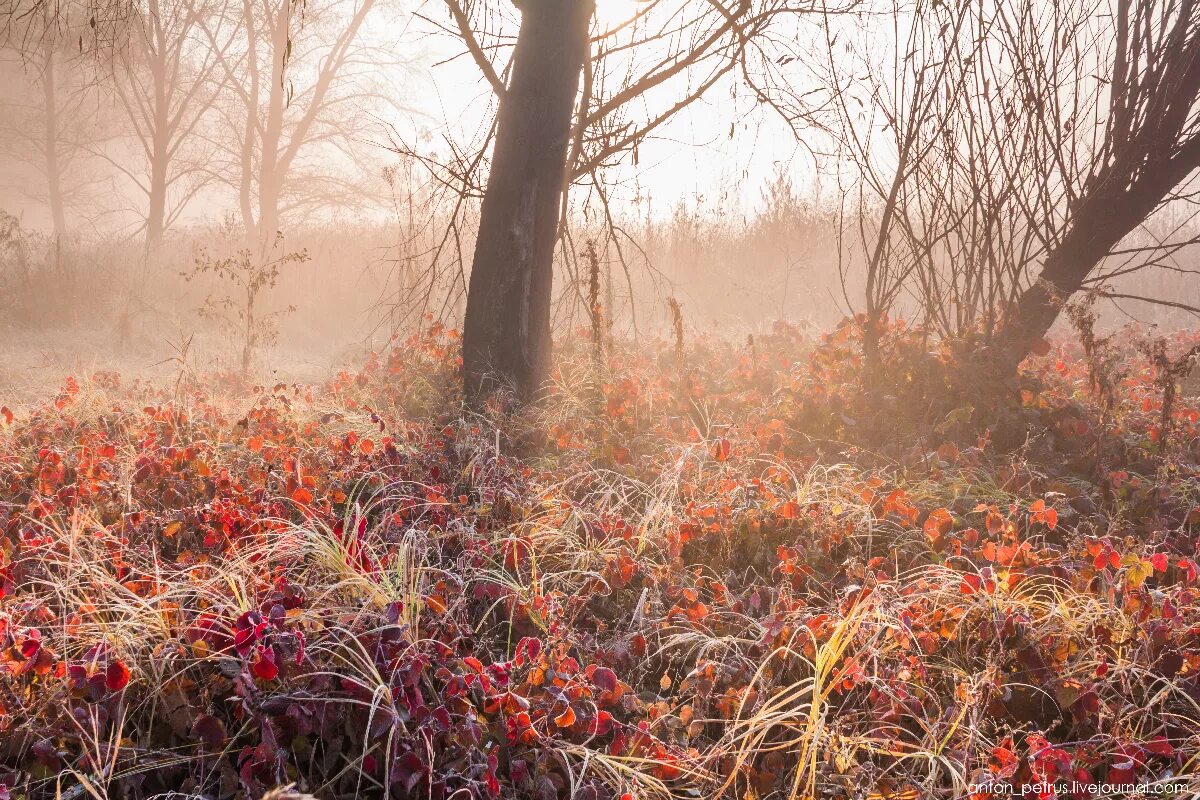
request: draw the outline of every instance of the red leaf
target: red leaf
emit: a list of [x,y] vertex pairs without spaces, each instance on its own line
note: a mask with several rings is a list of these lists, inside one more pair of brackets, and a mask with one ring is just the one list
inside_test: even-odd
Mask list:
[[615,691],[618,684],[617,677],[612,669],[605,667],[598,667],[592,675],[592,679],[596,686],[605,691]]
[[105,677],[105,685],[108,690],[114,692],[120,691],[126,687],[130,680],[131,674],[128,668],[119,660],[113,659],[108,665]]
[[541,640],[533,637],[525,637],[520,640],[515,651],[514,660],[515,665],[519,667],[526,663],[530,663],[536,661],[542,649],[542,644]]
[[923,529],[932,546],[936,549],[941,549],[944,543],[945,536],[950,533],[953,527],[953,518],[947,508],[938,508],[931,512],[926,518]]
[[14,413],[6,406],[0,407],[0,414],[4,419],[6,425],[11,425],[14,419]]
[[411,794],[425,776],[427,768],[424,762],[415,752],[409,751],[396,760],[392,766],[392,774],[395,780],[400,783],[406,793]]
[[259,653],[259,657],[253,662],[251,669],[255,676],[263,680],[273,680],[279,675],[279,669],[275,662],[273,650],[265,648],[260,648]]
[[1143,749],[1148,753],[1161,756],[1170,757],[1174,755],[1175,749],[1167,739],[1161,735],[1155,737],[1149,742],[1143,744]]
[[202,741],[207,751],[212,752],[219,752],[227,740],[227,733],[223,724],[219,719],[211,715],[202,715],[196,719],[192,726],[192,734]]
[[592,735],[603,735],[609,732],[612,728],[614,723],[612,715],[609,712],[601,710],[594,719],[590,723],[588,732]]

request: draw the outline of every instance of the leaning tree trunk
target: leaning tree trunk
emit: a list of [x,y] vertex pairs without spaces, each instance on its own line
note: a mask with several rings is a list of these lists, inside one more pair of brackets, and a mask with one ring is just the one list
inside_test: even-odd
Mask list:
[[1194,108],[1200,97],[1200,5],[1194,0],[1160,6],[1134,0],[1119,0],[1116,9],[1116,45],[1110,85],[1109,114],[1102,151],[1107,163],[1091,174],[1074,208],[1071,223],[1062,238],[1048,252],[1037,282],[1024,292],[1006,318],[1001,337],[999,374],[1012,374],[1037,341],[1046,335],[1067,300],[1082,287],[1100,263],[1124,237],[1145,221],[1200,165],[1200,140]]
[[534,400],[548,378],[551,350],[551,308],[552,264],[563,192],[563,176],[574,106],[583,63],[588,54],[588,34],[593,0],[524,0],[518,4],[523,16],[513,57],[511,79],[499,105],[496,141],[484,198],[469,287],[463,337],[464,389],[468,403],[476,406],[497,390],[511,390],[519,402]]
[[[1061,311],[1063,304],[1079,291],[1098,265],[1122,239],[1145,221],[1150,215],[1200,164],[1200,136],[1195,136],[1168,157],[1152,157],[1148,163],[1140,164],[1140,175],[1131,181],[1112,168],[1090,182],[1094,188],[1079,205],[1070,228],[1046,257],[1038,280],[1022,294],[1007,320],[1001,337],[1000,366],[997,375],[1013,374],[1036,342],[1045,337]],[[1153,146],[1146,146],[1145,153],[1155,152]]]

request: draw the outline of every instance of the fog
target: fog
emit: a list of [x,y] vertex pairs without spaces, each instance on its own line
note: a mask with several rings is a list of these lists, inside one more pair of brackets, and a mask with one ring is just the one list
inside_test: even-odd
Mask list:
[[[73,370],[169,371],[184,350],[193,366],[315,380],[431,319],[461,325],[496,98],[445,7],[374,0],[314,0],[299,8],[252,0],[148,0],[98,14],[91,6],[31,7],[35,13],[10,18],[0,68],[2,186],[0,228],[0,391],[24,393]],[[679,303],[688,330],[744,336],[782,318],[823,330],[863,308],[869,233],[884,206],[864,196],[865,179],[836,133],[835,88],[865,108],[886,98],[840,81],[865,65],[887,63],[899,50],[886,31],[856,18],[843,23],[844,43],[806,22],[763,49],[757,73],[718,75],[704,93],[688,94],[707,75],[702,61],[644,92],[636,107],[596,135],[597,150],[629,126],[653,122],[647,133],[571,182],[556,259],[554,329],[562,336],[587,323],[582,252],[595,242],[608,324],[621,336],[658,336],[669,327],[668,297]],[[1135,234],[1144,245],[1173,238],[1166,269],[1113,277],[1115,292],[1196,302],[1190,205],[1166,204]],[[482,49],[503,81],[517,23],[513,9],[485,12],[465,6]],[[1105,323],[1189,324],[1189,311],[1134,302],[1105,306]],[[593,35],[653,25],[637,1],[602,0]],[[597,82],[670,58],[674,41],[633,57],[614,47]],[[246,275],[272,273],[251,303],[260,332],[246,345]],[[847,113],[849,128],[884,139],[893,126],[868,112]],[[873,168],[885,177],[897,173],[897,148],[872,144]],[[890,301],[893,315],[918,314],[910,287],[898,287]],[[670,108],[682,96],[690,101],[658,126],[656,104]],[[825,64],[796,61],[824,44],[830,52]],[[891,88],[913,87],[901,73]]]

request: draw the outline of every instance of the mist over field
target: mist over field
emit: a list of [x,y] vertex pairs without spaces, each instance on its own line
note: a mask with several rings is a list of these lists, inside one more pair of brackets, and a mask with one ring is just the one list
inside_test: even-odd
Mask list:
[[[216,260],[234,255],[249,241],[266,241],[277,254],[308,252],[308,260],[288,263],[258,302],[267,313],[279,312],[277,341],[255,353],[253,368],[312,379],[415,326],[425,312],[452,326],[461,326],[477,216],[479,178],[460,203],[464,163],[481,171],[496,98],[447,22],[424,6],[330,0],[282,23],[264,7],[200,2],[164,7],[114,6],[107,11],[53,6],[10,18],[3,62],[2,186],[5,359],[0,378],[12,393],[37,374],[52,382],[62,370],[117,366],[140,371],[169,357],[181,342],[193,336],[193,356],[214,367],[238,363],[241,353],[217,318],[202,313],[206,298],[229,294],[213,274],[187,279],[201,250]],[[842,78],[895,56],[879,8],[855,15],[826,65],[797,63],[796,48],[821,44],[819,28],[790,29],[796,42],[771,42],[774,71],[763,68],[755,81],[774,81],[776,94],[813,102],[767,106],[755,88],[724,74],[704,94],[635,141],[621,159],[602,158],[565,201],[564,247],[555,250],[555,330],[561,334],[582,323],[580,253],[588,240],[598,242],[609,320],[625,334],[662,334],[671,325],[665,299],[679,298],[691,329],[743,335],[783,319],[824,328],[865,309],[863,264],[877,255],[852,214],[877,227],[899,151],[888,129],[885,84],[911,91],[911,68],[872,85],[868,76]],[[1155,267],[1110,279],[1115,291],[1194,302],[1191,206],[1168,203],[1130,236],[1141,244],[1172,242],[1150,256]],[[1101,309],[1106,326],[1136,321],[1173,328],[1189,324],[1187,311],[1131,301]],[[837,134],[828,81],[846,82],[848,130],[870,149],[856,152]],[[610,0],[597,11],[597,30],[618,27],[645,9],[637,2]],[[505,7],[477,34],[496,47],[510,46],[514,17]],[[907,288],[889,299],[901,315],[919,317],[922,306]],[[617,52],[609,69],[635,69],[658,56]],[[645,102],[678,103],[667,84],[648,89]],[[945,271],[951,252],[932,254]],[[679,73],[694,82],[696,65]],[[595,148],[612,135],[601,129]]]

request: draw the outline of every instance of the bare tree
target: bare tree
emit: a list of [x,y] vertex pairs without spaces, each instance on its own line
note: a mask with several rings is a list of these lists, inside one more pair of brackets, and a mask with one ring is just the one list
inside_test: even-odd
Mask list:
[[[925,3],[919,1],[909,9],[893,4],[860,31],[848,26],[826,29],[824,74],[834,123],[829,126],[839,154],[853,165],[854,173],[845,191],[839,224],[839,265],[845,290],[850,272],[861,272],[863,280],[863,332],[864,374],[870,382],[880,366],[879,340],[886,320],[922,264],[923,250],[915,245],[911,213],[928,210],[919,195],[953,123],[954,110],[947,108],[943,98],[962,92],[965,78],[941,45],[956,40],[969,16],[966,4],[948,10],[933,25]],[[880,28],[889,28],[894,46],[880,48]],[[846,257],[844,227],[849,220],[853,253]],[[850,44],[857,31],[862,39]],[[843,48],[837,48],[838,37],[843,37]]]
[[79,145],[87,129],[96,126],[97,118],[93,107],[86,103],[83,89],[76,77],[69,54],[61,53],[55,40],[45,39],[40,42],[42,53],[21,62],[15,58],[5,65],[13,87],[8,105],[9,113],[0,123],[4,153],[14,164],[23,163],[37,178],[37,186],[32,186],[19,175],[12,175],[24,195],[45,206],[49,213],[52,239],[65,244],[71,230],[68,218],[93,183],[94,176],[88,174],[86,153]]
[[[447,0],[451,28],[499,99],[494,146],[488,172],[472,266],[464,328],[464,374],[467,399],[475,404],[498,388],[512,389],[521,401],[536,397],[548,375],[551,340],[550,317],[555,246],[567,226],[564,197],[572,183],[583,182],[603,193],[602,171],[620,162],[673,117],[727,79],[741,78],[761,102],[796,124],[808,109],[787,105],[771,89],[778,76],[777,65],[795,51],[794,30],[783,33],[782,23],[812,10],[809,6],[766,0],[739,0],[735,3],[650,0],[628,20],[602,30],[593,20],[591,0],[527,0],[519,4],[519,31],[507,66],[499,58],[507,49],[506,5]],[[463,176],[466,191],[478,183],[473,173]]]
[[[870,59],[879,39],[863,41],[849,65],[828,41],[829,86],[839,113],[842,148],[858,174],[860,242],[866,267],[867,350],[871,349],[880,315],[910,298],[926,331],[952,337],[976,337],[1001,359],[996,375],[1009,374],[1053,323],[1064,301],[1081,287],[1115,274],[1100,265],[1116,246],[1170,200],[1200,162],[1196,103],[1200,95],[1200,20],[1194,3],[1118,0],[1113,8],[1086,0],[1051,4],[1022,0],[1016,3],[918,4],[881,8],[876,23],[894,29],[890,64]],[[1177,244],[1155,239],[1149,248],[1131,244],[1121,251],[1123,275],[1150,268]]]
[[[238,206],[247,237],[260,251],[270,250],[285,213],[313,205],[362,203],[363,189],[331,166],[331,145],[349,145],[362,135],[369,118],[363,107],[378,103],[382,96],[371,84],[370,77],[387,59],[362,39],[365,22],[382,11],[379,0],[336,0],[305,4],[302,15],[292,0],[240,0],[226,17],[210,19],[207,29],[212,48],[217,52],[234,102],[222,110],[228,129],[223,137],[233,164]],[[220,48],[221,36],[231,30],[238,43],[230,50]]]
[[522,25],[514,53],[512,78],[502,96],[488,187],[483,200],[464,327],[464,356],[468,395],[476,396],[488,390],[487,376],[496,371],[528,397],[539,388],[549,371],[552,262],[564,189],[564,171],[571,130],[571,116],[583,63],[588,55],[588,27],[593,8],[590,0],[526,0],[522,7]]
[[220,13],[220,0],[150,0],[123,28],[123,41],[117,48],[111,88],[117,106],[123,113],[136,156],[131,160],[124,148],[105,147],[100,152],[112,167],[125,176],[145,199],[141,204],[145,251],[148,259],[156,252],[167,229],[178,219],[189,203],[214,177],[209,167],[202,127],[218,97],[222,75],[217,69],[229,39],[214,47],[202,38],[202,22],[210,15]]
[[9,18],[5,36],[0,37],[0,44],[5,50],[3,63],[12,88],[7,113],[0,123],[6,156],[26,165],[40,178],[36,187],[23,185],[22,193],[47,207],[56,250],[62,248],[70,238],[73,217],[78,217],[103,180],[87,149],[109,133],[111,121],[104,118],[97,100],[95,64],[83,50],[85,31],[90,45],[95,31],[82,15],[85,6],[77,5],[71,15],[64,6],[43,6],[27,8],[20,19]]
[[[1065,184],[1065,221],[1046,244],[1044,260],[1036,281],[1021,293],[1007,319],[1004,337],[1005,360],[1012,369],[1028,352],[1033,343],[1045,335],[1059,314],[1063,301],[1082,289],[1117,245],[1174,195],[1200,165],[1200,5],[1190,0],[1117,0],[1113,16],[1105,21],[1116,27],[1116,39],[1103,77],[1109,91],[1100,127],[1100,137],[1078,184]],[[1040,119],[1052,116],[1057,98],[1047,90],[1030,113]],[[1094,132],[1070,128],[1073,140],[1060,150],[1067,157]],[[1034,63],[1027,71],[1026,83],[1032,91],[1038,88]]]

